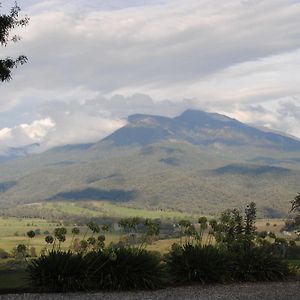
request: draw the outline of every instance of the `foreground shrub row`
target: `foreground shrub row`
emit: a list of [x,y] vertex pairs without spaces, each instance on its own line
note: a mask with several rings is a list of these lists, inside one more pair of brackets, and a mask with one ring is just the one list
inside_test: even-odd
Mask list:
[[[29,263],[28,270],[32,285],[39,291],[59,292],[89,290],[122,290],[155,289],[170,285],[193,283],[212,283],[240,281],[268,281],[283,280],[290,275],[289,267],[282,261],[280,253],[275,251],[278,247],[286,251],[286,241],[278,238],[272,233],[257,233],[255,225],[256,211],[255,203],[247,206],[243,215],[236,209],[225,211],[218,220],[212,220],[208,221],[206,217],[199,218],[197,226],[188,220],[182,220],[177,224],[180,232],[180,243],[174,244],[169,252],[163,256],[158,253],[146,250],[146,245],[151,243],[159,235],[159,224],[151,220],[147,219],[143,222],[144,234],[138,235],[139,218],[122,219],[119,223],[125,234],[118,243],[105,246],[105,235],[99,234],[109,231],[109,226],[105,225],[100,226],[93,222],[87,223],[87,229],[82,240],[76,242],[75,236],[79,234],[79,228],[73,228],[72,232],[73,236],[69,250],[62,250],[61,246],[66,240],[67,229],[63,228],[56,228],[53,236],[47,236],[45,242],[53,249],[49,251],[47,246],[43,255]],[[26,260],[27,255],[26,247],[20,247],[20,252]],[[34,237],[34,233],[28,232],[29,239]],[[273,245],[269,240],[274,239]],[[291,247],[297,247],[295,243]],[[87,232],[91,234],[88,238]]]
[[87,290],[123,290],[156,289],[169,285],[191,283],[202,283],[200,284],[239,281],[266,281],[283,280],[290,274],[288,266],[281,260],[269,254],[261,248],[253,248],[250,252],[240,253],[231,253],[210,245],[206,246],[187,244],[182,245],[175,244],[170,252],[163,257],[158,253],[148,251],[144,249],[128,247],[111,248],[96,252],[91,252],[85,255],[59,251],[52,251],[46,256],[42,256],[31,263],[28,270],[32,284],[38,291],[61,292]]
[[77,291],[86,290],[126,290],[149,289],[155,289],[163,287],[166,282],[166,270],[159,254],[136,248],[119,247],[115,249],[107,249],[103,251],[91,252],[85,255],[79,254],[75,254],[70,251],[66,252],[53,250],[46,256],[42,256],[31,263],[28,269],[32,286],[40,291],[57,292]]
[[268,253],[262,248],[254,248],[246,252],[239,252],[231,253],[212,246],[195,246],[188,244],[181,247],[175,246],[167,256],[167,263],[174,282],[181,283],[195,282],[206,283],[212,283],[234,281],[273,281],[285,279],[290,273],[288,265],[278,258]]

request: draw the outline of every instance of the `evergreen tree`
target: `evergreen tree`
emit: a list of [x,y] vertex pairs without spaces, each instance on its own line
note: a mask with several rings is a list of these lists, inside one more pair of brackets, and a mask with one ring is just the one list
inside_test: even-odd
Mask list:
[[[16,35],[11,36],[11,31],[18,27],[23,27],[27,25],[29,21],[29,17],[22,18],[18,17],[21,10],[19,6],[15,2],[15,5],[11,9],[9,14],[1,14],[1,10],[0,12],[0,46],[3,47],[7,46],[9,42],[16,42],[20,40],[20,37]],[[9,81],[11,78],[11,74],[12,70],[20,65],[22,65],[27,62],[27,56],[21,55],[15,58],[10,57],[2,58],[0,57],[0,82]],[[0,4],[0,9],[1,9],[1,2]]]

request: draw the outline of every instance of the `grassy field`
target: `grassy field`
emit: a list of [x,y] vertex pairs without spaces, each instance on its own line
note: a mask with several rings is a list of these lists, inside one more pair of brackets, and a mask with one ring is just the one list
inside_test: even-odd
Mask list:
[[[30,247],[34,247],[36,249],[36,253],[39,254],[41,250],[45,245],[45,236],[49,233],[53,233],[54,228],[61,225],[59,223],[51,222],[41,219],[33,219],[3,218],[0,218],[0,247],[10,253],[16,245],[22,243],[27,245],[28,241],[26,234],[29,230],[35,230],[40,229],[41,233],[30,241]],[[25,268],[26,268],[26,264],[20,260],[10,259],[0,259],[0,294],[16,290],[22,291],[28,289],[28,280]],[[285,222],[280,219],[260,219],[256,224],[258,231],[272,231],[278,236],[284,237],[280,231]],[[177,238],[172,238],[168,239],[160,239],[147,246],[148,250],[157,251],[163,254],[168,252],[172,244],[181,241]],[[120,233],[110,233],[106,235],[106,244],[113,242],[117,242],[120,238]],[[122,210],[121,208],[120,212],[124,217],[124,210],[130,217],[135,212],[143,213],[143,210],[129,209]],[[72,205],[77,214],[77,209],[84,209],[67,203],[59,204],[61,209],[69,209]],[[68,248],[72,240],[72,236],[68,234],[62,248]],[[288,260],[289,264],[300,267],[300,260]],[[77,237],[82,239],[87,227],[80,227],[81,233],[82,234]],[[158,217],[152,212],[147,214],[147,217]],[[111,207],[104,205],[104,210]],[[202,240],[206,241],[206,234]],[[72,227],[67,227],[69,233],[71,228]],[[57,208],[57,205],[52,209]],[[90,209],[86,209],[90,212]]]
[[145,218],[158,219],[175,219],[192,218],[191,214],[183,213],[175,211],[163,210],[152,210],[133,208],[126,207],[112,204],[108,202],[102,201],[90,201],[84,204],[80,203],[68,202],[59,202],[42,204],[42,207],[46,209],[65,214],[77,216],[98,217],[113,217],[120,218],[133,217],[135,216]]
[[[27,245],[29,240],[25,233],[31,230],[35,231],[39,229],[41,234],[30,240],[30,246],[35,248],[38,255],[45,244],[45,236],[53,233],[54,229],[60,225],[60,223],[45,221],[47,220],[29,218],[25,219],[13,218],[8,218],[0,217],[0,248],[6,251],[11,252],[16,245],[21,244]],[[123,217],[137,216],[151,218],[158,218],[160,215],[165,217],[170,216],[170,218],[190,218],[184,214],[169,212],[159,212],[125,208],[120,207],[118,212],[114,211],[114,213]],[[284,220],[280,219],[261,219],[256,221],[257,231],[273,231],[278,237],[292,238],[295,236],[284,236],[281,232],[281,230],[284,225]],[[70,211],[76,214],[80,211],[83,213],[87,212],[91,214],[90,216],[98,216],[98,211],[77,206],[72,203],[61,203],[53,205],[52,209],[59,209],[62,211]],[[170,239],[168,240],[160,240],[155,242],[149,246],[149,249],[163,252],[166,252],[176,240]],[[120,236],[118,233],[110,233],[106,235],[106,243],[114,242],[118,240]],[[102,212],[103,211],[109,212],[109,209],[114,209],[111,204],[103,204]],[[69,233],[66,237],[65,247],[69,247],[72,237]],[[82,235],[86,231],[86,227],[82,227],[81,229]],[[68,232],[71,232],[72,226],[67,226]],[[79,235],[78,238],[83,237]]]

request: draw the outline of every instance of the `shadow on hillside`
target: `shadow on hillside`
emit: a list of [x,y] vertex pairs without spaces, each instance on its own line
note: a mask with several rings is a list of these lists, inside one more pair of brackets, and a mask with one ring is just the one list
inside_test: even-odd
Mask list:
[[136,191],[129,191],[118,189],[107,190],[91,188],[86,188],[88,189],[69,191],[71,192],[65,192],[59,193],[55,195],[48,199],[53,201],[58,200],[79,201],[86,200],[105,200],[113,202],[127,202],[136,198],[137,194]]

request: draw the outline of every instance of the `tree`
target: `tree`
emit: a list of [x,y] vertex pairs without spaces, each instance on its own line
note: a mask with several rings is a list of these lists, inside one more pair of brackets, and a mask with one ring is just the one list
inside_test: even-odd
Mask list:
[[292,206],[290,212],[292,212],[296,213],[293,219],[293,221],[286,222],[286,227],[290,228],[289,229],[289,230],[294,229],[296,234],[299,236],[300,236],[300,193],[298,193],[298,194],[291,202]]
[[298,195],[294,198],[295,199],[291,201],[292,205],[291,211],[300,211],[300,193],[298,193]]
[[[27,25],[29,21],[28,17],[23,18],[19,18],[19,14],[21,10],[19,6],[15,3],[11,10],[9,14],[0,14],[0,46],[4,47],[8,45],[9,42],[16,42],[20,40],[20,37],[16,35],[11,36],[11,31],[18,27],[23,27]],[[0,58],[0,82],[9,81],[11,78],[11,73],[13,69],[17,67],[26,63],[27,61],[27,57],[23,55],[18,56],[20,57],[14,58],[10,57],[4,58]],[[0,9],[1,7],[1,1],[0,3]]]

